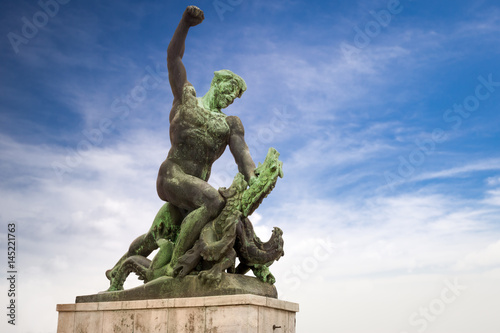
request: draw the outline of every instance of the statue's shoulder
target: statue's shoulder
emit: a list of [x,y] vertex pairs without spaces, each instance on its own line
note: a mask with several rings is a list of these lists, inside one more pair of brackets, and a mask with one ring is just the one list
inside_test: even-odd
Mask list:
[[196,91],[192,84],[188,82],[186,82],[183,87],[182,101],[180,102],[183,104],[196,104],[197,102],[196,95]]
[[180,117],[183,117],[179,115],[189,113],[196,108],[198,103],[195,89],[188,81],[183,87],[182,97],[178,99],[174,99],[169,119],[171,123],[175,121],[173,120]]
[[244,128],[242,123],[239,117],[235,116],[227,116],[226,119],[226,121],[230,128],[232,133],[244,134]]

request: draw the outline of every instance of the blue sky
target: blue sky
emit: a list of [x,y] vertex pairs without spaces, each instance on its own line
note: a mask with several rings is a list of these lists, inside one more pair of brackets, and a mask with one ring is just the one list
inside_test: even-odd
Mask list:
[[[246,139],[255,162],[262,161],[271,145],[280,152],[286,174],[252,219],[261,238],[267,238],[274,225],[284,230],[286,256],[272,266],[281,298],[301,304],[297,320],[298,332],[499,332],[500,324],[495,311],[500,307],[500,230],[499,226],[500,200],[500,62],[500,7],[496,1],[260,1],[228,0],[183,2],[163,1],[68,1],[41,1],[45,10],[35,1],[4,1],[1,5],[0,129],[1,245],[6,243],[6,224],[17,223],[19,278],[19,326],[11,332],[54,332],[57,320],[54,304],[74,302],[74,297],[107,289],[105,274],[135,237],[145,232],[162,203],[155,190],[157,169],[168,153],[168,114],[173,101],[166,74],[166,48],[185,7],[193,3],[205,11],[205,22],[189,31],[184,61],[190,81],[201,97],[207,90],[215,70],[230,69],[244,78],[249,89],[225,113],[239,116],[246,128]],[[215,187],[228,185],[237,170],[228,151],[215,164],[210,182]]]

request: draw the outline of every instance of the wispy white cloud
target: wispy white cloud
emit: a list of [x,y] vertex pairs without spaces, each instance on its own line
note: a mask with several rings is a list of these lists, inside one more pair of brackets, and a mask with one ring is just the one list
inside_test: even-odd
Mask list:
[[419,175],[413,178],[418,181],[423,180],[445,178],[458,177],[462,177],[470,173],[488,170],[500,170],[500,159],[492,158],[494,159],[487,159],[476,162],[474,162],[461,166],[443,170],[435,172],[430,172]]
[[487,191],[487,195],[485,199],[484,200],[485,203],[496,206],[500,206],[500,188],[498,188],[496,189]]
[[486,183],[491,186],[495,186],[500,185],[500,176],[496,176],[494,177],[490,177],[486,179]]
[[455,269],[460,271],[465,270],[472,270],[478,268],[492,268],[500,266],[500,241],[489,244],[487,247],[470,253],[466,255],[463,259],[459,260],[455,266]]

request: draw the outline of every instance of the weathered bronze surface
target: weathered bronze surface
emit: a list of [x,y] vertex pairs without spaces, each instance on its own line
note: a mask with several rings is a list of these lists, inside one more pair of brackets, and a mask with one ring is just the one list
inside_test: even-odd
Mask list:
[[[186,70],[182,61],[185,48],[185,40],[190,28],[199,24],[204,20],[204,13],[196,6],[189,6],[185,11],[168,47],[167,60],[170,84],[174,98],[170,116],[170,133],[171,147],[167,157],[160,167],[157,180],[157,191],[160,198],[166,202],[158,212],[149,231],[132,242],[127,253],[106,274],[111,283],[108,292],[90,296],[79,296],[80,302],[153,298],[157,294],[166,297],[184,297],[248,293],[277,298],[274,276],[269,272],[269,266],[283,255],[282,231],[275,227],[269,242],[263,242],[258,238],[248,217],[272,190],[278,178],[283,176],[282,163],[276,150],[271,147],[265,161],[256,168],[244,138],[244,128],[239,117],[225,115],[221,110],[227,107],[247,89],[246,84],[242,78],[228,70],[216,71],[209,90],[202,98],[196,97],[196,91],[187,78]],[[229,146],[239,171],[230,187],[215,189],[208,182],[213,164]],[[134,271],[146,285],[121,292],[126,278]],[[151,261],[148,257],[155,249],[160,249]],[[256,278],[241,275],[251,270]],[[240,264],[234,265],[237,257]]]

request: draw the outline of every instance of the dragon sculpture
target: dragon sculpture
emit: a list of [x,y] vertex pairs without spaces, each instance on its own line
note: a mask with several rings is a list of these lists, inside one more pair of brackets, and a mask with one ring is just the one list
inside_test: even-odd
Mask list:
[[[268,269],[270,265],[284,255],[282,233],[281,229],[275,227],[269,242],[262,242],[255,233],[251,222],[248,218],[258,207],[262,201],[273,189],[279,177],[283,178],[282,162],[278,160],[279,154],[274,148],[270,148],[264,162],[255,169],[257,180],[249,186],[241,173],[237,174],[229,188],[220,188],[219,191],[226,201],[225,206],[219,216],[205,226],[193,247],[180,257],[177,265],[174,269],[174,275],[181,278],[189,274],[196,274],[205,283],[219,283],[223,272],[243,274],[251,270],[258,279],[266,283],[275,284],[275,279]],[[134,272],[146,283],[163,276],[167,275],[166,268],[171,258],[182,220],[183,212],[167,202],[158,213],[149,232],[141,236],[133,242],[127,254],[110,270],[106,274],[111,281],[111,285],[108,291],[122,290],[124,282],[130,273]],[[152,261],[147,256],[156,248],[160,248]],[[235,266],[235,259],[239,258],[239,266]]]

